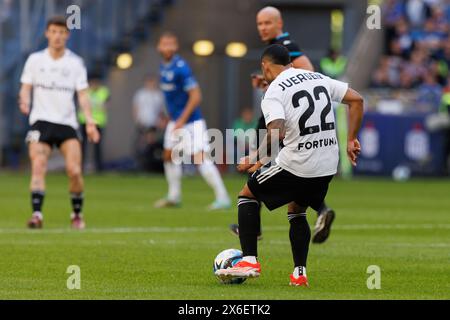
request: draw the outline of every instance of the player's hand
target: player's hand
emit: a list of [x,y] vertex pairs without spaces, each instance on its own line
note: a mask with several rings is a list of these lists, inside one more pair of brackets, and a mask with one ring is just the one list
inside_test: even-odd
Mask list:
[[100,134],[95,124],[96,123],[88,123],[86,126],[86,131],[89,141],[96,144],[99,143],[100,139]]
[[250,174],[256,173],[255,172],[258,170],[265,165],[262,162],[258,161],[256,161],[258,162],[246,171]]
[[267,88],[268,84],[265,80],[263,76],[258,74],[254,75],[252,75],[252,85],[254,89],[261,89],[263,90]]
[[175,124],[174,129],[174,131],[180,129],[181,129],[185,126],[186,122],[182,119],[178,119]]
[[242,173],[244,173],[246,172],[254,166],[256,165],[252,163],[251,164],[250,157],[248,156],[241,158],[237,167],[237,170]]
[[347,144],[347,154],[349,159],[353,166],[356,166],[357,164],[357,159],[361,151],[361,148],[360,143],[357,138],[353,140],[349,140]]
[[27,103],[19,102],[19,108],[21,113],[27,116],[29,115],[30,111],[30,105]]

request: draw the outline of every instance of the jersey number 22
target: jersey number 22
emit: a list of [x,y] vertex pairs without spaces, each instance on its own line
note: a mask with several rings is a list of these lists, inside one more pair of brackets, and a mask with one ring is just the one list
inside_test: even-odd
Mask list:
[[[298,108],[300,105],[300,100],[305,97],[308,101],[308,107],[299,120],[300,136],[304,136],[317,133],[323,131],[334,130],[335,126],[334,122],[326,122],[326,117],[331,111],[331,100],[328,92],[324,86],[319,86],[314,88],[314,99],[308,91],[304,90],[298,92],[293,95],[292,101],[294,108]],[[327,104],[321,113],[321,122],[320,126],[316,125],[306,127],[306,123],[313,114],[315,110],[315,101],[320,101],[320,93],[323,93],[327,99]]]

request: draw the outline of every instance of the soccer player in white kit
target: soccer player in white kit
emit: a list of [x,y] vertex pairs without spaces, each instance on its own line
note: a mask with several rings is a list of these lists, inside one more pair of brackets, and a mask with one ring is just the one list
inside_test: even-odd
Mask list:
[[89,102],[87,73],[82,59],[65,47],[70,33],[64,17],[54,17],[48,21],[45,35],[48,41],[48,49],[31,54],[26,62],[21,79],[22,84],[19,97],[19,107],[21,112],[29,117],[31,128],[26,138],[28,145],[31,164],[31,181],[30,186],[33,214],[28,223],[29,228],[37,229],[43,227],[43,219],[42,208],[46,188],[45,179],[48,160],[54,146],[58,147],[65,159],[66,170],[69,180],[69,189],[72,204],[71,225],[73,229],[83,229],[85,225],[82,214],[84,184],[82,175],[81,162],[81,150],[74,98],[76,92],[79,104],[86,116],[87,121],[86,128],[88,138],[95,143],[99,142],[100,135],[92,118],[91,107]]
[[[306,265],[311,233],[306,217],[306,211],[309,206],[315,210],[322,204],[327,192],[329,183],[337,172],[339,157],[339,149],[335,129],[335,121],[331,105],[332,101],[349,105],[349,133],[347,145],[347,155],[354,166],[360,151],[360,145],[357,136],[363,116],[363,98],[345,83],[331,79],[321,74],[299,69],[292,68],[288,50],[283,46],[274,44],[268,47],[262,55],[261,64],[264,78],[270,85],[263,99],[261,106],[268,130],[266,137],[259,149],[259,154],[254,154],[242,159],[238,167],[239,171],[255,172],[239,194],[238,215],[240,231],[239,235],[244,258],[232,268],[215,271],[216,275],[223,278],[243,277],[247,278],[258,277],[261,271],[261,266],[257,259],[257,237],[259,229],[258,210],[259,202],[263,202],[270,211],[288,204],[288,219],[290,223],[289,233],[294,263],[294,271],[290,276],[290,284],[296,286],[309,286],[306,274]],[[272,142],[282,140],[284,145],[274,163],[265,163],[264,159],[258,160],[258,155],[264,156],[264,148],[270,154]]]
[[[314,71],[314,67],[309,59],[300,47],[290,37],[289,33],[284,32],[284,24],[281,12],[273,6],[267,6],[259,11],[256,19],[258,32],[261,40],[268,45],[275,44],[279,44],[284,46],[288,49],[293,67],[305,70]],[[314,230],[312,238],[312,242],[317,244],[325,242],[328,238],[331,231],[331,227],[336,215],[335,210],[328,206],[325,201],[318,207],[316,224]],[[265,91],[267,84],[262,75],[255,74],[251,76],[253,88]],[[257,130],[262,129],[266,129],[265,119],[262,115],[258,121]],[[231,224],[229,228],[232,233],[239,236],[239,226],[236,224]],[[262,230],[260,226],[259,238],[262,239]]]

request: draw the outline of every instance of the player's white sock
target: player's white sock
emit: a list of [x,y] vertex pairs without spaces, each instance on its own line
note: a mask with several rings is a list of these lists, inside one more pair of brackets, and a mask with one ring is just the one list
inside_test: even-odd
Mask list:
[[34,217],[37,217],[41,220],[43,220],[43,216],[42,212],[37,211],[32,214]]
[[296,267],[294,270],[293,274],[295,278],[297,278],[301,275],[306,276],[306,268],[304,267]]
[[226,202],[230,202],[229,196],[225,187],[221,176],[217,168],[213,162],[209,159],[205,159],[202,164],[200,164],[198,168],[200,173],[205,180],[213,189],[215,193],[216,199],[217,201]]
[[242,260],[249,263],[254,264],[258,263],[257,262],[257,258],[254,256],[244,256]]
[[182,166],[179,164],[175,164],[171,162],[165,162],[164,167],[166,179],[168,183],[168,201],[179,202],[181,199],[181,188],[182,170]]

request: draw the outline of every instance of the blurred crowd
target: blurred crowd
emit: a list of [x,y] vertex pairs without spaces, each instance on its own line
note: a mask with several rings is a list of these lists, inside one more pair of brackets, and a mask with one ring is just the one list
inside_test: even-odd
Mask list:
[[387,0],[383,9],[385,36],[385,53],[382,57],[372,79],[372,87],[379,88],[408,89],[416,89],[418,93],[417,102],[440,106],[442,93],[450,91],[450,80],[449,76],[450,64],[450,0]]

